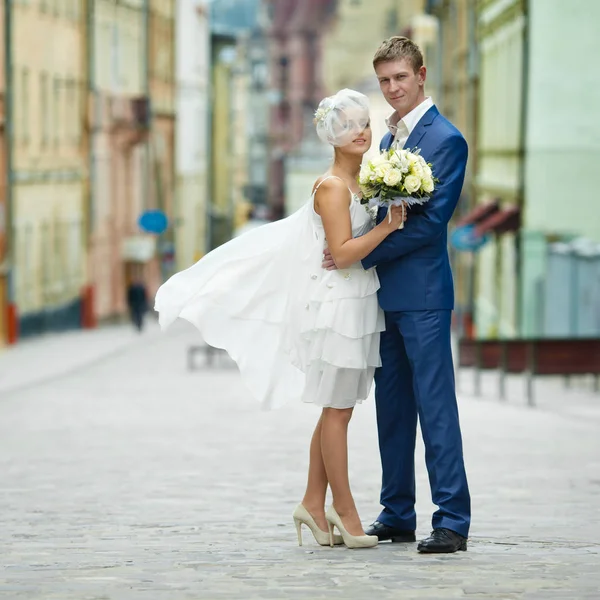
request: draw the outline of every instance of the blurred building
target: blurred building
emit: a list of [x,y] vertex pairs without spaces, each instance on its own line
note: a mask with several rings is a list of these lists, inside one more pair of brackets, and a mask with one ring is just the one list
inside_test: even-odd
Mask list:
[[235,211],[233,177],[234,170],[238,168],[233,159],[234,145],[237,141],[233,118],[234,90],[233,84],[235,56],[235,37],[224,34],[213,34],[211,47],[212,67],[212,113],[210,137],[211,142],[210,195],[210,229],[209,250],[214,248],[232,238]]
[[437,62],[437,19],[426,13],[427,3],[423,0],[380,0],[377,10],[373,10],[373,4],[364,0],[338,0],[335,19],[323,37],[323,67],[325,91],[329,95],[343,88],[353,88],[369,96],[371,112],[371,125],[373,133],[373,143],[367,159],[378,152],[379,142],[388,129],[384,122],[393,110],[381,94],[372,63],[375,52],[382,40],[395,35],[406,35],[415,40],[422,49],[426,65],[431,68],[427,82],[427,93],[437,99],[437,80],[434,76]]
[[251,28],[241,34],[237,39],[233,81],[234,93],[233,114],[234,130],[237,134],[233,148],[233,158],[237,167],[234,172],[234,202],[235,206],[234,227],[234,235],[264,223],[268,213],[268,177],[269,123],[268,46],[266,32],[268,21],[265,4],[261,3],[258,7],[258,14]]
[[235,228],[241,221],[241,212],[248,204],[246,193],[249,183],[249,169],[250,141],[247,133],[254,116],[250,110],[251,97],[250,92],[251,78],[248,67],[249,57],[244,51],[251,32],[256,30],[260,4],[258,0],[223,0],[211,3],[211,52],[212,64],[211,83],[212,87],[210,187],[209,224],[209,250],[227,241],[233,236]]
[[8,262],[9,258],[7,227],[9,221],[8,208],[8,191],[6,167],[7,163],[7,93],[5,61],[6,57],[6,48],[5,6],[3,2],[0,6],[0,49],[0,348],[13,338],[15,334],[9,335],[8,326],[9,320],[16,325],[15,317],[9,318],[8,276],[9,272]]
[[323,149],[316,144],[312,122],[316,107],[324,95],[325,86],[323,81],[322,54],[323,37],[335,16],[336,0],[265,0],[269,17],[270,95],[271,103],[270,118],[269,203],[272,218],[279,218],[296,208],[299,203],[307,200],[316,175],[323,171],[322,156]]
[[[474,225],[477,237],[488,240],[474,257],[473,284],[475,335],[483,337],[600,335],[600,220],[594,202],[596,185],[593,167],[600,155],[600,124],[589,115],[600,86],[600,75],[594,61],[600,47],[593,26],[600,16],[600,4],[578,0],[570,4],[568,13],[559,0],[499,0],[467,5],[469,29],[476,19],[478,55],[454,64],[462,65],[454,80],[476,82],[476,118],[475,155],[471,154],[471,168],[477,205],[461,217],[458,225]],[[472,90],[460,101],[466,114],[471,108]],[[556,73],[572,73],[557,89]],[[455,84],[453,94],[461,95]],[[443,34],[452,35],[452,27]]]
[[[463,133],[469,145],[469,158],[462,195],[454,216],[454,223],[460,222],[462,217],[470,214],[477,201],[474,175],[478,166],[477,121],[479,101],[479,72],[478,67],[479,47],[477,41],[477,4],[475,0],[434,0],[429,2],[429,10],[439,21],[437,49],[432,57],[428,87],[431,82],[436,91],[435,100],[442,113]],[[472,335],[475,296],[474,291],[474,257],[472,252],[460,252],[451,246],[450,251],[455,283],[455,324],[460,334]]]
[[176,266],[179,271],[189,266],[206,252],[207,246],[208,159],[209,147],[208,128],[209,124],[210,34],[208,7],[206,2],[197,0],[180,0],[177,5],[176,32],[177,96],[176,152],[176,172],[175,247]]
[[89,53],[89,106],[90,150],[89,167],[92,181],[89,204],[89,284],[85,293],[84,320],[85,326],[93,326],[97,321],[120,316],[126,312],[125,292],[128,280],[135,274],[150,278],[156,267],[152,262],[155,254],[155,243],[152,237],[139,235],[137,220],[143,210],[149,206],[149,153],[146,145],[150,123],[147,64],[146,60],[148,11],[144,0],[95,0],[89,7],[88,19],[90,24]]
[[[175,227],[173,223],[174,211],[175,170],[176,91],[175,46],[175,8],[176,0],[148,0],[150,10],[148,32],[148,67],[151,114],[151,132],[149,141],[150,159],[150,183],[148,191],[149,206],[164,212],[170,220],[170,227],[159,239],[159,255],[162,281],[175,272]],[[152,293],[157,286],[150,283]]]
[[[8,89],[12,120],[12,130],[9,172],[11,211],[10,235],[11,303],[14,307],[20,337],[46,331],[81,326],[81,296],[86,274],[85,262],[87,177],[87,147],[84,127],[87,42],[86,3],[13,2],[10,38],[5,40],[12,85]],[[45,39],[53,39],[50,51]]]

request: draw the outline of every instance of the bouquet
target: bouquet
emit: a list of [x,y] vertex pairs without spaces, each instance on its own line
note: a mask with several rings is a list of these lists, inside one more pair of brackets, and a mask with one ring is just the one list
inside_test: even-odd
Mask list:
[[[404,211],[406,206],[410,206],[427,202],[433,192],[438,181],[433,175],[432,164],[426,162],[418,149],[411,151],[393,148],[383,152],[379,155],[362,166],[359,177],[359,183],[362,193],[361,204],[368,204],[367,210],[381,206],[402,206]],[[405,227],[403,222],[398,229]],[[388,210],[390,221],[392,213]]]

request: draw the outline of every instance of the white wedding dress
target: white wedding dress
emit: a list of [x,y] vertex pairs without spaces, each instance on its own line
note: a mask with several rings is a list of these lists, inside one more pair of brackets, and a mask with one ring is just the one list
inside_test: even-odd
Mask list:
[[[371,389],[375,368],[379,366],[379,333],[385,329],[384,317],[376,299],[379,282],[374,269],[365,271],[359,262],[344,270],[326,271],[321,266],[325,237],[322,221],[313,206],[315,190],[308,203],[289,217],[254,229],[213,250],[194,265],[170,278],[158,291],[155,304],[163,330],[179,317],[193,323],[209,345],[226,350],[238,366],[243,380],[251,393],[266,409],[280,406],[291,399],[300,399],[323,407],[348,408],[367,398]],[[349,207],[354,238],[364,234],[372,228],[370,216],[353,194]]]

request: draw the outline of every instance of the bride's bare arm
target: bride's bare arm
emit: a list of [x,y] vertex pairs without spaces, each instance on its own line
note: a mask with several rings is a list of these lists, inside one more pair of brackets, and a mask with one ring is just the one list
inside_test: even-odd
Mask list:
[[386,218],[366,234],[357,238],[352,237],[351,221],[349,208],[350,192],[344,183],[338,179],[331,178],[321,184],[315,195],[315,209],[320,215],[323,222],[328,247],[337,267],[341,269],[346,268],[365,257],[391,233],[397,230],[403,220],[402,207],[392,207],[392,215],[391,224]]

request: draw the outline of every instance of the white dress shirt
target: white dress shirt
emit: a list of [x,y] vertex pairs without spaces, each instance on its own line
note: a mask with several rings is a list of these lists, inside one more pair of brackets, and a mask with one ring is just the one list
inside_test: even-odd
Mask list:
[[408,138],[421,119],[430,108],[435,106],[431,97],[426,97],[424,101],[417,106],[400,120],[396,111],[386,121],[389,130],[394,136],[393,145],[397,148],[403,148]]

